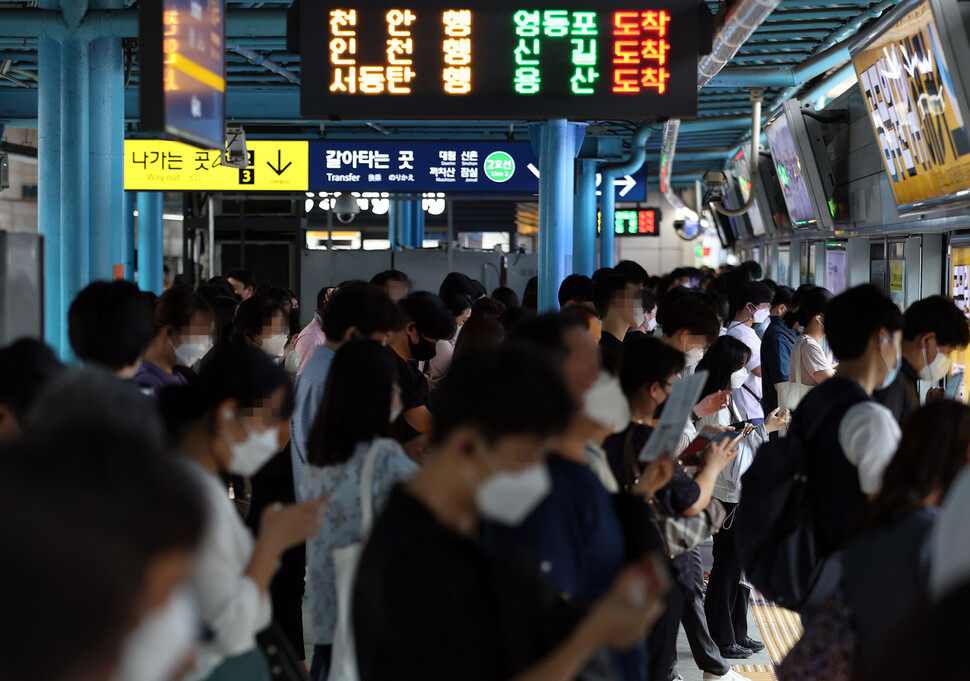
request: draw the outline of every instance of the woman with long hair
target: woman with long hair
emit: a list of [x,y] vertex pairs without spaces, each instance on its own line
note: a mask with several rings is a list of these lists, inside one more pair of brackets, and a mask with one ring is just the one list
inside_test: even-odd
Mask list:
[[388,437],[391,421],[397,418],[402,406],[396,366],[391,356],[382,345],[372,340],[350,340],[338,350],[331,365],[319,411],[310,432],[308,447],[308,463],[302,475],[302,496],[307,499],[326,497],[329,501],[318,533],[307,542],[308,590],[314,648],[310,681],[325,681],[329,671],[337,618],[337,599],[334,551],[362,541],[361,475],[369,458],[374,517],[384,507],[394,486],[411,478],[419,468],[404,452],[400,444]]
[[[751,465],[758,448],[767,441],[768,435],[784,426],[788,415],[780,415],[777,409],[769,414],[762,425],[755,427],[743,423],[732,398],[726,407],[697,421],[697,429],[707,426],[733,427],[740,433],[737,442],[738,455],[719,474],[712,495],[722,502],[728,514],[723,529],[715,535],[713,551],[714,562],[710,577],[705,607],[711,637],[720,649],[722,656],[732,659],[744,658],[763,648],[763,644],[749,637],[747,631],[747,607],[749,590],[740,585],[742,568],[733,537],[733,517],[741,497],[741,477]],[[746,366],[750,359],[751,351],[746,344],[731,336],[721,336],[709,349],[697,366],[697,371],[707,370],[709,374],[700,399],[722,390],[737,390],[743,386],[748,376]]]

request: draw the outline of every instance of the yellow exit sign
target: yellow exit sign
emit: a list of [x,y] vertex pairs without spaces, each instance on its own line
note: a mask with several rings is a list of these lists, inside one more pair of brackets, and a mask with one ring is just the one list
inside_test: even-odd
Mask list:
[[308,186],[308,141],[247,141],[249,164],[243,169],[225,167],[221,163],[220,150],[207,150],[176,142],[161,140],[125,140],[125,190],[144,191],[306,191]]

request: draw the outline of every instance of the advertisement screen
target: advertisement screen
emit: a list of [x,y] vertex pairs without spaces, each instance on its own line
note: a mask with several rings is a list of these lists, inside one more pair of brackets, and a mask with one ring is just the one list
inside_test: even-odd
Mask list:
[[853,61],[897,205],[902,208],[951,195],[970,188],[970,148],[965,111],[961,111],[954,88],[954,78],[940,39],[940,31],[946,28],[936,23],[929,1],[924,1],[894,18],[881,34],[853,47]]

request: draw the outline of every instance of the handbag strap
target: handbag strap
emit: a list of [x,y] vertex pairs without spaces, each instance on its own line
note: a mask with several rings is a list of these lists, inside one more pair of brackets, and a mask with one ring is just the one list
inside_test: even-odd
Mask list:
[[636,455],[633,444],[633,434],[636,427],[631,424],[627,431],[624,441],[623,457],[624,463],[624,474],[626,478],[626,486],[635,485],[635,481],[639,479],[641,472],[637,462]]
[[374,513],[373,504],[373,492],[372,494],[374,472],[377,456],[379,452],[380,439],[374,439],[364,459],[360,473],[360,489],[359,493],[362,517],[362,537],[367,538],[372,530]]
[[[803,336],[796,341],[793,347],[790,363],[795,363],[795,370],[794,383],[798,384],[802,384],[802,367],[801,356],[802,346],[807,342]],[[797,353],[797,360],[796,357],[796,351]]]

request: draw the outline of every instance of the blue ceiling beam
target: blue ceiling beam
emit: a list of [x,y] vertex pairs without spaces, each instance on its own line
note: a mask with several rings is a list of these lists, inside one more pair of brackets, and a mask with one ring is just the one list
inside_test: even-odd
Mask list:
[[[64,41],[67,37],[90,40],[107,37],[138,37],[138,9],[116,10],[90,10],[84,16],[79,26],[72,28],[68,26],[61,12],[53,10],[31,9],[1,9],[0,14],[0,24],[5,38],[47,38]],[[286,35],[286,9],[228,9],[226,16],[226,33],[228,37],[278,37]]]

